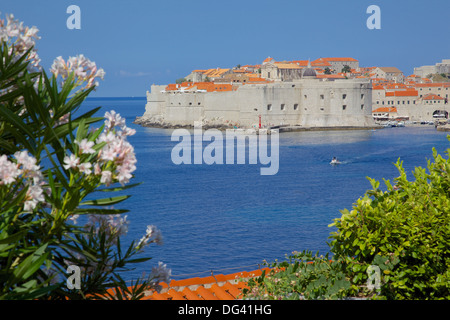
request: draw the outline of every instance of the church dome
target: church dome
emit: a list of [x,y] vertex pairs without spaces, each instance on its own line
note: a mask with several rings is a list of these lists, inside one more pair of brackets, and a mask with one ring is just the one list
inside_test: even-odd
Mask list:
[[315,68],[308,67],[303,70],[302,76],[303,78],[308,77],[316,77],[316,75],[317,75],[315,70],[313,69]]
[[309,60],[308,59],[308,64],[306,68],[303,70],[302,75],[303,78],[316,78],[317,75],[315,69],[311,67],[311,64]]

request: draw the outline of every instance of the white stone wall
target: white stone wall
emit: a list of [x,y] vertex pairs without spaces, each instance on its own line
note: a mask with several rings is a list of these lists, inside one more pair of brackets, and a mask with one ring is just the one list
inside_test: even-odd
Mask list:
[[408,105],[410,106],[401,105],[397,106],[397,112],[399,117],[409,117],[409,121],[434,121],[433,114],[435,111],[440,110],[446,111],[450,113],[450,104],[439,104],[435,105],[430,103],[429,105],[421,103],[422,104]]
[[174,125],[193,125],[193,121],[219,119],[225,122],[238,123],[240,127],[250,127],[258,124],[260,115],[263,126],[294,125],[300,125],[304,127],[362,127],[374,125],[372,114],[372,94],[370,79],[350,79],[330,81],[325,81],[318,79],[302,79],[289,82],[284,82],[265,84],[248,84],[240,86],[236,91],[220,92],[204,92],[190,93],[170,92],[160,93],[164,86],[152,86],[152,91],[147,96],[148,101],[144,116],[148,118],[156,117]]

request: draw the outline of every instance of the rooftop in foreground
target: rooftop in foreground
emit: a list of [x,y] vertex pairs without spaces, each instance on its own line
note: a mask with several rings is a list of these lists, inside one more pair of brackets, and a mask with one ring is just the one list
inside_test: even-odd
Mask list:
[[247,288],[247,280],[251,278],[260,276],[265,269],[266,273],[270,268],[265,268],[247,272],[239,272],[225,275],[223,274],[213,275],[201,278],[197,277],[181,280],[172,280],[169,284],[161,283],[163,288],[159,293],[154,291],[148,292],[144,299],[145,300],[233,300],[242,299],[243,289]]

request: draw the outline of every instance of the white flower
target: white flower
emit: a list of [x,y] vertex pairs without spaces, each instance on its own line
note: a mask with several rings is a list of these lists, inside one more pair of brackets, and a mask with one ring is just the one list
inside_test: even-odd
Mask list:
[[156,226],[152,225],[148,225],[146,230],[146,234],[141,238],[136,246],[137,250],[142,250],[143,248],[151,243],[155,243],[159,245],[163,244],[163,240],[162,235],[160,231]]
[[79,164],[80,159],[75,156],[73,154],[69,156],[71,157],[65,156],[64,161],[65,165],[62,166],[67,170],[70,168],[77,168],[77,167]]
[[78,221],[79,216],[78,214],[74,214],[70,216],[69,219],[70,220],[75,224],[77,224],[77,219]]
[[108,171],[106,170],[101,172],[101,178],[100,182],[108,186],[111,184],[112,180],[112,175],[111,171]]
[[60,56],[54,60],[50,70],[56,77],[61,76],[63,85],[69,74],[73,72],[77,86],[82,83],[86,83],[85,88],[89,88],[94,85],[98,87],[98,82],[95,81],[95,79],[99,78],[103,80],[105,73],[103,69],[98,69],[95,63],[91,61],[83,55],[81,54],[75,57],[69,57],[67,62]]
[[127,216],[121,217],[118,215],[90,215],[88,223],[84,226],[87,228],[93,228],[93,232],[97,233],[104,232],[109,242],[116,244],[119,237],[126,234],[128,231],[128,225]]
[[79,145],[80,149],[83,154],[91,154],[95,153],[95,150],[91,148],[94,146],[94,142],[92,141],[88,141],[87,139],[83,139],[81,142],[77,141],[74,142]]
[[115,127],[119,127],[121,128],[125,126],[125,119],[120,116],[121,115],[117,113],[113,110],[110,112],[106,112],[104,117],[106,118],[105,125],[105,127],[108,131],[113,129]]
[[101,159],[107,161],[112,161],[115,159],[116,155],[116,153],[114,149],[107,146],[108,147],[103,148],[101,154]]
[[96,175],[100,175],[101,173],[101,169],[99,163],[95,163],[94,168],[94,174]]
[[81,172],[87,175],[88,175],[92,172],[91,167],[92,169],[92,164],[88,162],[84,162],[84,163],[78,165],[78,168],[80,171]]
[[157,267],[153,267],[150,276],[150,277],[154,280],[152,281],[157,283],[162,282],[169,283],[171,275],[171,270],[167,268],[166,264],[164,264],[161,262],[159,262]]
[[19,176],[21,173],[21,171],[16,164],[8,160],[6,155],[2,155],[0,158],[0,184],[10,184],[16,181],[16,180]]

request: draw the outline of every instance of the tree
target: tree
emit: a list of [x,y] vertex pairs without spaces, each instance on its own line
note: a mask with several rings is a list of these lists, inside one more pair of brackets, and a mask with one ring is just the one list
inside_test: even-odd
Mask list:
[[327,66],[324,70],[324,74],[331,74],[331,69],[328,67]]
[[189,81],[185,78],[178,78],[180,79],[176,79],[176,84],[180,84],[184,82],[185,82]]
[[347,73],[351,72],[351,70],[350,66],[346,65],[343,66],[345,67],[343,67],[341,72],[343,73]]

